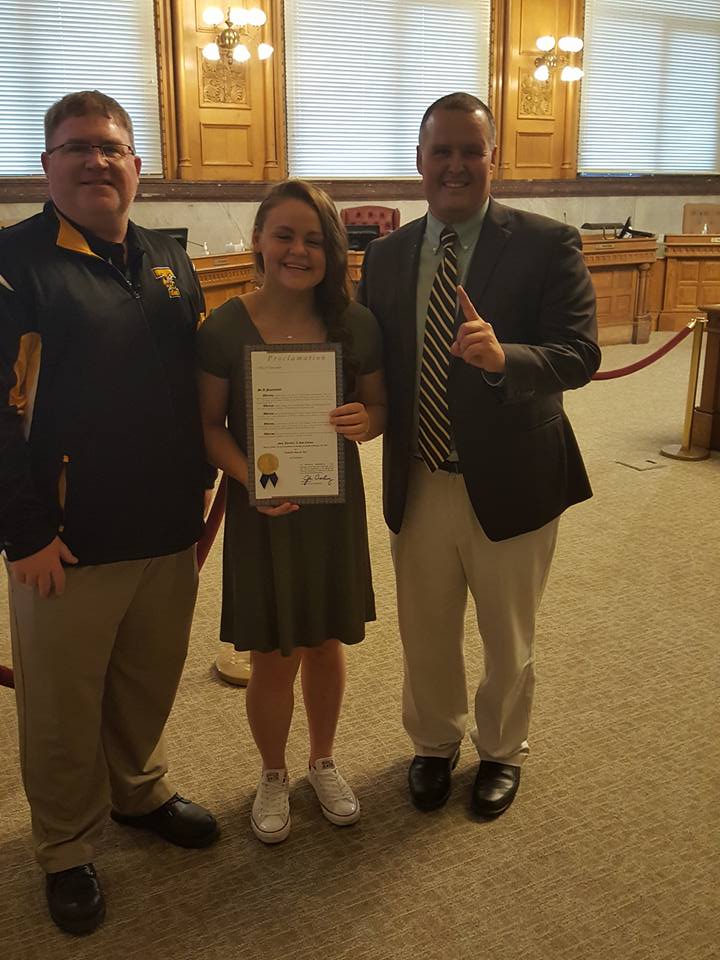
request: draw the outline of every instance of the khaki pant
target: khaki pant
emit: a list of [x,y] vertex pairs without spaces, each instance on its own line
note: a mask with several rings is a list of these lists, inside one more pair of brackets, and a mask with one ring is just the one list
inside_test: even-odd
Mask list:
[[168,781],[163,731],[176,694],[186,655],[197,588],[195,547],[161,558],[66,569],[65,594],[42,599],[35,590],[9,580],[11,627],[23,781],[31,810],[34,841],[39,864],[50,873],[94,860],[94,844],[106,820],[110,801],[120,812],[131,815],[149,812],[168,800],[175,791]]
[[535,619],[553,556],[558,526],[557,519],[536,531],[499,542],[490,541],[480,527],[468,497],[462,476],[437,470],[432,475],[421,461],[412,463],[407,502],[401,532],[390,537],[396,576],[399,622],[405,660],[403,696],[403,722],[418,755],[451,757],[464,737],[468,712],[468,701],[464,654],[464,619],[469,589],[474,599],[478,626],[484,645],[485,675],[477,688],[474,707],[476,728],[471,735],[481,758],[520,766],[528,752],[528,733],[534,686],[534,645]]

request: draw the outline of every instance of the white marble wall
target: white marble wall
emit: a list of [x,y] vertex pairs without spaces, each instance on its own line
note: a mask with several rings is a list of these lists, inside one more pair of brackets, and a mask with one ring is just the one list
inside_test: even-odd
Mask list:
[[[688,202],[718,203],[717,196],[649,197],[548,197],[538,198],[517,198],[506,201],[511,206],[563,220],[578,227],[585,222],[608,221],[625,221],[630,215],[634,227],[661,235],[681,232],[683,205]],[[188,226],[191,244],[188,249],[191,256],[202,256],[204,242],[212,254],[225,252],[226,244],[249,243],[257,203],[225,202],[186,202],[145,200],[135,203],[132,216],[138,224],[149,227],[170,226]],[[38,212],[40,204],[0,204],[0,223],[17,221]],[[425,213],[425,203],[418,201],[383,201],[383,205],[400,207],[402,224]],[[362,201],[339,203],[340,207],[353,205]]]

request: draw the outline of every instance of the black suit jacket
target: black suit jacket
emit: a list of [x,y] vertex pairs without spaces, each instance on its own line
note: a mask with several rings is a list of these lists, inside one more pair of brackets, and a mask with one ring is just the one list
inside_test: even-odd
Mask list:
[[[503,540],[541,527],[573,504],[593,495],[575,438],[562,406],[562,391],[586,384],[599,365],[594,289],[583,259],[578,231],[554,220],[507,207],[491,200],[466,278],[465,288],[480,316],[491,323],[508,359],[504,384],[490,386],[481,370],[457,358],[451,358],[448,389],[453,434],[470,500],[483,530],[491,540]],[[413,415],[416,387],[416,293],[419,257],[427,218],[423,217],[370,244],[365,254],[357,298],[375,314],[383,332],[389,403],[388,422],[384,437],[383,480],[385,519],[391,530],[398,532],[402,524],[413,445]]]

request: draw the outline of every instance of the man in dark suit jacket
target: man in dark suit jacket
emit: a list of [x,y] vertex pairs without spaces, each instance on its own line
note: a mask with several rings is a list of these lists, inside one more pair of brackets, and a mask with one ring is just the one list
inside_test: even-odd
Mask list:
[[[390,416],[384,438],[384,511],[391,534],[397,585],[399,622],[405,657],[403,720],[416,752],[408,773],[411,797],[418,809],[435,809],[447,800],[468,713],[463,644],[463,621],[469,588],[474,600],[485,653],[485,675],[476,692],[474,742],[481,759],[472,794],[473,809],[482,817],[498,816],[514,801],[527,748],[533,690],[535,617],[553,556],[559,516],[568,506],[591,497],[591,489],[562,401],[563,390],[585,385],[599,365],[594,294],[575,228],[501,205],[488,196],[497,153],[494,118],[486,105],[466,93],[443,97],[428,108],[421,124],[417,160],[429,208],[428,215],[372,243],[366,252],[358,298],[372,310],[383,329]],[[442,300],[451,285],[446,344],[442,339]]]

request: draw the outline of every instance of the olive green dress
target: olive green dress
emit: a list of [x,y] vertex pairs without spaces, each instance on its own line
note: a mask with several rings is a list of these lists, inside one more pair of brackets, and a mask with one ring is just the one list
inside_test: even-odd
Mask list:
[[[297,647],[315,646],[332,637],[350,645],[363,640],[366,622],[376,619],[370,566],[364,493],[357,444],[345,440],[345,502],[340,504],[308,504],[289,515],[268,518],[249,505],[246,487],[228,477],[223,560],[223,592],[220,637],[238,650],[275,651],[288,655]],[[201,369],[230,381],[228,427],[242,451],[246,451],[246,407],[244,365],[244,345],[264,343],[241,300],[235,297],[212,312],[198,332],[198,356]],[[382,366],[381,335],[372,313],[358,304],[350,304],[346,317],[352,344],[350,352],[358,375],[374,372]],[[346,394],[343,402],[351,402],[355,397]]]

